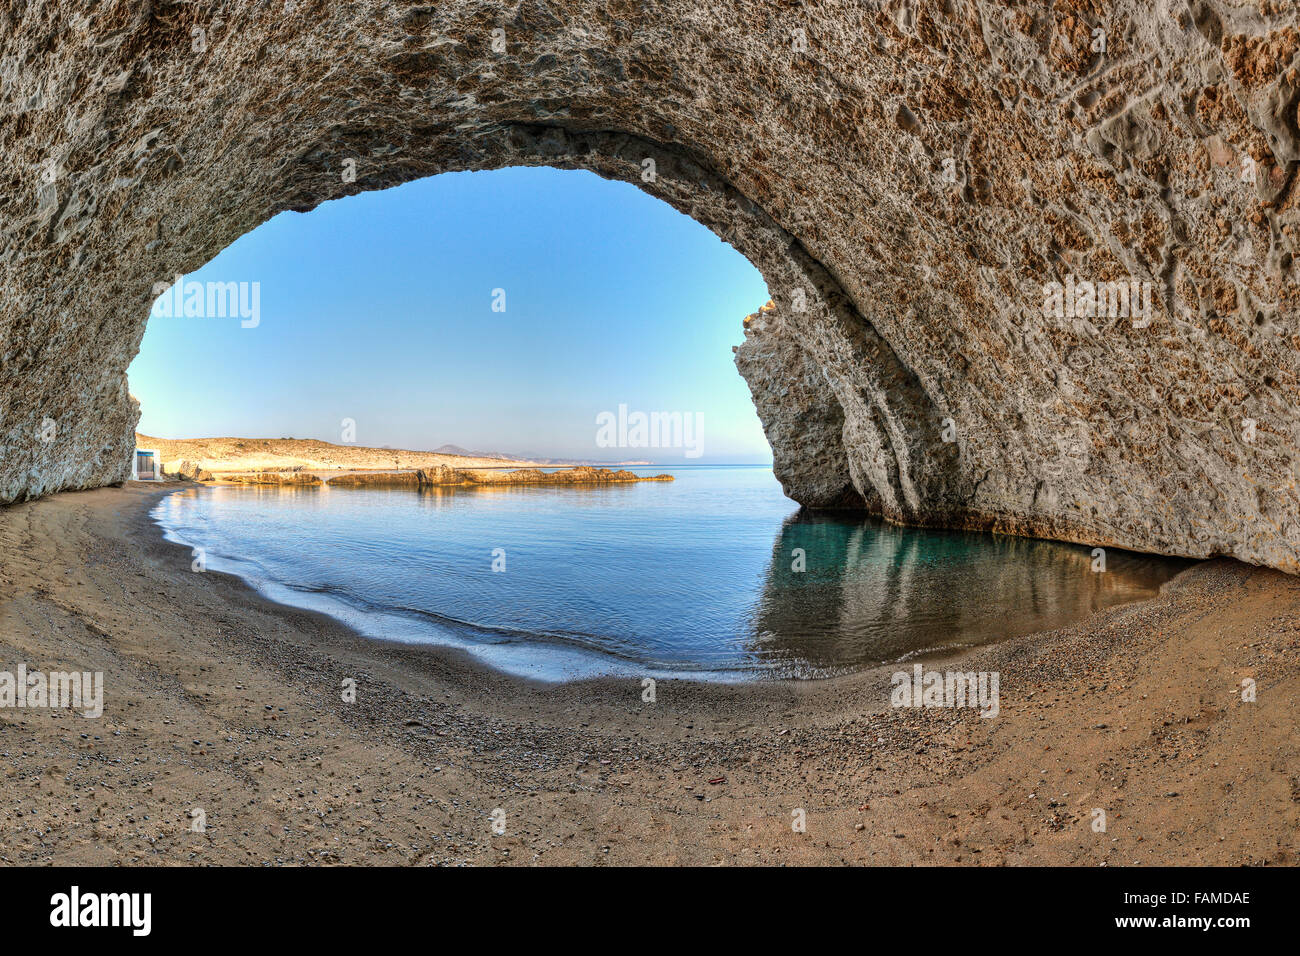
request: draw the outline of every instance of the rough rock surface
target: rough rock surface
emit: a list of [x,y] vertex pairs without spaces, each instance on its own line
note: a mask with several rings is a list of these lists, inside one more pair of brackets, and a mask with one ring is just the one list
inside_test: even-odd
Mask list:
[[194,481],[212,481],[216,478],[212,473],[202,468],[198,463],[183,458],[171,461],[164,461],[161,466],[162,473]]
[[[658,3],[616,0],[405,2],[29,2],[0,8],[0,502],[124,479],[137,412],[124,383],[159,284],[197,267],[276,212],[446,171],[533,164],[585,169],[637,184],[713,229],[763,271],[789,337],[792,379],[818,368],[828,393],[825,435],[837,419],[849,481],[869,506],[895,521],[980,527],[1196,556],[1219,553],[1300,571],[1300,501],[1294,481],[1300,412],[1297,286],[1300,20],[1293,0],[1059,0],[1051,6],[980,0]],[[1151,319],[1045,316],[1045,284],[1068,279],[1151,283]]]
[[417,489],[423,484],[422,473],[412,472],[388,472],[379,473],[345,474],[331,477],[327,482],[331,487],[344,488],[404,488]]
[[445,465],[437,465],[430,468],[420,469],[417,476],[419,484],[433,486],[458,484],[464,481],[457,470]]
[[244,474],[234,474],[221,476],[223,481],[242,484],[288,486],[320,486],[324,483],[320,477],[313,474],[301,472],[282,472],[269,471]]
[[[745,342],[734,349],[737,368],[749,385],[755,405],[774,455],[774,470],[786,494],[809,508],[860,510],[869,506],[853,483],[843,442],[844,412],[817,366],[791,336],[772,301],[744,320]],[[863,490],[878,509],[879,497],[869,484]]]

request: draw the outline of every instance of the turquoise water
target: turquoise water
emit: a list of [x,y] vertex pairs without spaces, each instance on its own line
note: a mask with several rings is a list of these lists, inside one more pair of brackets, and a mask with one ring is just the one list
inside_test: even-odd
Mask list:
[[166,497],[152,512],[169,539],[204,549],[208,569],[236,573],[273,601],[326,612],[371,637],[458,646],[502,670],[548,681],[608,673],[732,680],[762,677],[823,677],[885,662],[1062,626],[1104,606],[1149,597],[1183,564],[1110,550],[1105,573],[1094,573],[1089,548],[993,535],[902,530],[859,518],[806,517],[783,494],[769,467],[693,467],[635,469],[641,474],[671,472],[676,481],[593,487],[514,487],[416,491],[256,487],[193,487]]

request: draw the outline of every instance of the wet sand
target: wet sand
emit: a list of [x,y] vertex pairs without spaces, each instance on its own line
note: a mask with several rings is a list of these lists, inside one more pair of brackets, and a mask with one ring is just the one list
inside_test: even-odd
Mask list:
[[[974,709],[890,709],[892,666],[820,682],[719,685],[659,680],[654,704],[643,702],[640,681],[607,679],[557,685],[534,684],[485,669],[458,651],[370,642],[323,616],[271,604],[227,574],[192,572],[190,551],[164,541],[146,513],[166,487],[134,483],[122,488],[65,494],[0,510],[0,669],[103,671],[104,715],[96,720],[58,710],[0,709],[0,862],[80,864],[334,863],[469,864],[1293,864],[1300,803],[1300,579],[1227,561],[1200,563],[1170,581],[1153,601],[1111,609],[1061,631],[1019,638],[926,667],[1000,673],[1000,715],[983,720]],[[1240,700],[1245,678],[1256,681],[1257,701]],[[346,679],[356,680],[356,702],[341,699]],[[1105,811],[1105,833],[1094,829],[1096,809]],[[197,809],[207,827],[193,832]]]

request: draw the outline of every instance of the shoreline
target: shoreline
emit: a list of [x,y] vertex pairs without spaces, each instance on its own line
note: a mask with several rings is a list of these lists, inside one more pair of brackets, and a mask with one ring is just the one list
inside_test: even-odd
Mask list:
[[[1001,716],[987,721],[972,709],[890,709],[889,666],[809,683],[777,680],[732,684],[659,679],[654,704],[644,702],[639,680],[613,677],[550,684],[505,674],[454,648],[395,644],[360,636],[327,616],[272,603],[231,574],[191,572],[189,548],[166,541],[148,512],[170,488],[131,486],[62,494],[0,510],[1,645],[7,661],[105,672],[105,717],[95,722],[61,712],[0,710],[0,723],[26,760],[12,763],[2,784],[3,861],[77,863],[789,863],[1293,863],[1300,808],[1294,730],[1300,686],[1300,579],[1223,560],[1194,566],[1166,583],[1156,599],[1103,610],[1066,629],[985,646],[957,655],[961,669],[1001,673]],[[1258,680],[1259,703],[1243,705],[1232,697],[1242,676]],[[1110,832],[1092,833],[1088,816],[1099,803],[1109,808]],[[337,687],[348,676],[357,681],[356,703],[344,703]],[[190,832],[189,812],[205,807],[207,832]],[[507,834],[492,834],[490,813],[507,811]],[[791,831],[794,809],[806,810],[807,833]]]
[[489,468],[477,469],[454,469],[443,465],[430,469],[371,471],[355,471],[323,475],[318,471],[270,470],[251,472],[222,472],[219,477],[207,471],[178,475],[193,483],[202,486],[249,485],[292,486],[305,488],[411,490],[423,492],[430,490],[464,490],[507,487],[599,485],[674,481],[668,473],[640,476],[630,471],[584,466],[546,471],[534,468],[508,469]]
[[316,439],[229,437],[167,439],[135,432],[137,450],[151,450],[158,456],[156,463],[165,473],[192,478],[205,473],[220,481],[221,476],[237,478],[258,473],[296,473],[323,478],[331,476],[405,472],[441,468],[487,472],[526,469],[606,468],[643,467],[651,463],[531,459],[456,451],[421,450],[332,443]]
[[[744,677],[731,681],[702,675],[721,672],[660,671],[654,666],[592,648],[563,646],[549,643],[536,647],[538,659],[550,654],[566,657],[586,670],[580,675],[551,678],[527,675],[521,662],[515,670],[495,663],[473,649],[472,643],[456,634],[457,626],[469,632],[502,632],[508,628],[464,622],[444,625],[441,629],[450,635],[444,639],[402,640],[365,633],[345,620],[341,613],[277,598],[267,590],[293,590],[278,582],[256,582],[222,566],[233,563],[229,557],[207,553],[207,574],[221,574],[275,607],[316,615],[344,629],[357,639],[397,648],[411,648],[444,651],[462,657],[467,667],[490,671],[502,677],[520,680],[540,686],[551,686],[582,680],[608,678],[625,680],[632,679],[628,674],[607,672],[609,667],[637,668],[636,680],[646,676],[703,683],[744,683]],[[195,546],[180,539],[179,535],[151,516],[157,502],[171,494],[182,493],[189,489],[182,487],[158,494],[155,502],[145,509],[146,516],[161,540],[191,556]],[[562,666],[552,662],[551,669]],[[539,665],[534,670],[547,669]]]
[[[915,662],[936,663],[957,659],[977,649],[1009,640],[962,642],[955,639],[940,644],[912,649],[899,656],[877,661],[845,671],[804,676],[777,676],[760,668],[746,669],[674,667],[612,652],[604,648],[566,644],[523,629],[444,618],[434,629],[439,635],[407,639],[374,633],[376,614],[381,620],[388,616],[383,608],[372,607],[362,612],[327,595],[302,591],[287,583],[239,570],[248,561],[214,553],[208,548],[206,554],[207,572],[228,575],[273,605],[322,615],[362,639],[403,647],[443,648],[465,656],[474,667],[489,669],[501,675],[551,685],[606,678],[620,680],[673,680],[704,684],[753,684],[786,681],[798,685],[852,676],[859,671],[910,668]],[[189,553],[199,544],[189,542],[153,515],[159,501],[187,490],[214,486],[207,482],[182,484],[169,490],[159,490],[155,504],[145,510],[160,537]],[[473,640],[469,635],[509,632],[533,638],[502,645]],[[1132,598],[1106,605],[1101,611],[1151,599],[1158,594],[1160,585],[1149,596]],[[1093,609],[1081,621],[1099,612]],[[455,490],[479,490],[472,486]]]

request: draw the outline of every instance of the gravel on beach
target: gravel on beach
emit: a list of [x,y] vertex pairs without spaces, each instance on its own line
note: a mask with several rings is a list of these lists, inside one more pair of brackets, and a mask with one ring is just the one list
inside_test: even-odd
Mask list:
[[[881,864],[1285,864],[1295,862],[1300,808],[1300,579],[1227,561],[1197,564],[1165,585],[1158,599],[1099,612],[1068,629],[1010,640],[953,658],[913,661],[823,681],[713,684],[660,679],[647,703],[640,679],[604,679],[549,685],[503,676],[455,650],[369,641],[326,617],[269,603],[230,575],[194,572],[189,550],[162,540],[147,511],[168,488],[133,482],[124,487],[61,495],[0,509],[0,670],[103,672],[105,712],[96,720],[67,710],[0,707],[0,862],[11,864]],[[975,708],[891,708],[892,675],[920,662],[926,670],[999,673],[999,713],[984,719]]]

